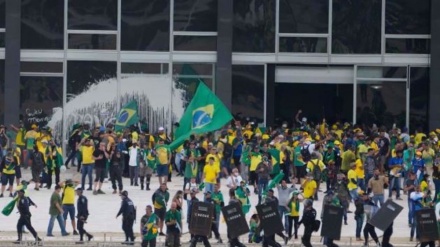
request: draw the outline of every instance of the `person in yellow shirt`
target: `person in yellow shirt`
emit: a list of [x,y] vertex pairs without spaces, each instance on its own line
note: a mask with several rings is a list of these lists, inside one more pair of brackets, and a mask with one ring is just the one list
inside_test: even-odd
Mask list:
[[39,137],[38,126],[34,124],[30,127],[33,128],[25,133],[24,139],[26,144],[26,152],[27,152],[25,157],[26,157],[23,165],[26,170],[29,166],[29,161],[33,152],[36,139]]
[[288,234],[289,240],[292,236],[292,228],[294,231],[294,236],[296,240],[298,238],[298,234],[300,211],[300,202],[304,201],[303,200],[303,196],[299,195],[299,191],[295,190],[297,191],[293,191],[292,196],[287,206],[289,210],[288,220],[289,224]]
[[428,189],[429,191],[429,186],[428,182],[429,176],[430,175],[427,174],[423,175],[423,178],[421,182],[420,183],[420,188],[421,192],[427,193]]
[[256,170],[259,164],[263,161],[263,157],[261,153],[260,152],[258,145],[255,145],[252,151],[249,155],[250,155],[250,159],[249,176],[249,184],[254,186],[254,193],[257,193],[258,189],[257,183],[258,177]]
[[365,191],[365,172],[362,160],[359,157],[355,162],[356,166],[355,173],[356,171],[357,179],[357,184],[360,189],[364,191]]
[[209,159],[209,163],[204,166],[203,173],[203,180],[205,184],[205,192],[209,192],[208,191],[212,193],[214,191],[214,187],[217,182],[217,177],[219,176],[220,170],[214,163],[215,161],[214,157],[212,157]]
[[93,178],[92,179],[94,164],[93,153],[95,149],[94,146],[93,140],[88,137],[84,137],[86,138],[83,138],[79,145],[80,147],[81,145],[82,165],[81,171],[82,175],[81,182],[81,187],[84,191],[85,187],[85,180],[86,176],[88,177],[89,181],[89,186],[87,190],[90,191],[92,190]]
[[214,158],[214,164],[220,171],[220,156],[218,155],[216,147],[212,147],[209,151],[209,153],[206,157],[205,162],[205,164],[208,164],[209,162],[210,158]]
[[356,167],[356,163],[351,163],[350,165],[350,169],[347,174],[348,182],[347,187],[348,189],[352,200],[355,200],[358,196],[357,189],[358,191],[357,180]]
[[[315,152],[314,151],[311,155],[311,159],[307,164],[307,168],[308,172],[312,173],[313,179],[315,180],[318,191],[322,178],[322,174],[325,168],[326,168],[323,162],[318,157],[317,153]],[[315,193],[314,198],[314,200],[318,200],[318,193]]]
[[78,183],[71,180],[72,179],[67,179],[65,182],[63,181],[60,182],[59,185],[62,189],[63,193],[62,200],[63,215],[64,221],[65,228],[66,227],[67,221],[67,217],[69,214],[71,222],[74,236],[79,234],[76,230],[75,213],[75,187]]
[[2,159],[0,167],[1,183],[1,192],[0,197],[3,197],[3,194],[6,188],[6,185],[9,184],[10,192],[10,197],[13,197],[12,193],[13,189],[13,185],[15,176],[15,168],[18,164],[18,159],[14,156],[11,148],[6,149],[6,156]]
[[304,182],[302,186],[304,199],[313,199],[314,196],[317,192],[317,184],[313,177],[312,173],[308,173]]

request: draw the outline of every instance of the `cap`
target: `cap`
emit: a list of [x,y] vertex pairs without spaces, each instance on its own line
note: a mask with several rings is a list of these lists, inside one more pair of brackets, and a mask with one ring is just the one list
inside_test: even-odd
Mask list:
[[128,192],[125,190],[123,191],[122,191],[120,195],[123,196],[127,197],[128,196]]
[[164,129],[164,127],[159,127],[158,129],[159,131],[163,131]]
[[77,191],[81,191],[82,193],[83,189],[80,187],[79,187],[75,190]]

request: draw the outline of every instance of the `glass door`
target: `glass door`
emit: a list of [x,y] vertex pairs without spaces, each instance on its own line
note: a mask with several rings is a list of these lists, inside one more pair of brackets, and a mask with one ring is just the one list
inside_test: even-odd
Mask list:
[[356,115],[356,123],[368,126],[375,124],[379,126],[385,125],[388,129],[395,125],[398,128],[409,127],[409,91],[407,73],[407,67],[365,67],[361,66],[357,67],[356,82],[354,89],[354,99],[356,107],[355,111]]

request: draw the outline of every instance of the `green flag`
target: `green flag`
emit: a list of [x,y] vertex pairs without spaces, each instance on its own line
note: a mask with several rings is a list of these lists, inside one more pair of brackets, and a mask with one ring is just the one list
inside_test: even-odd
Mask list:
[[139,121],[139,117],[137,111],[138,111],[138,107],[137,102],[133,100],[133,101],[130,102],[123,106],[118,115],[117,118],[115,125],[115,130],[116,132],[120,131],[129,126],[135,124]]
[[2,211],[2,214],[6,216],[9,216],[15,207],[15,205],[18,199],[18,197],[16,197],[4,207]]
[[192,134],[200,134],[220,129],[225,125],[233,118],[231,114],[224,104],[218,99],[204,83],[200,83],[194,97],[187,108],[179,123],[180,125],[175,132],[175,141],[168,147],[173,150],[180,146]]

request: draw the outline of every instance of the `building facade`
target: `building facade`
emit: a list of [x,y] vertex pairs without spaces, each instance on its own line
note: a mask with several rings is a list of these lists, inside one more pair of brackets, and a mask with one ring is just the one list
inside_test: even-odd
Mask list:
[[338,121],[381,125],[428,129],[440,127],[439,93],[440,63],[440,1],[428,0],[169,0],[0,0],[0,55],[1,118],[5,124],[16,123],[21,119],[28,125],[35,123],[52,127],[61,135],[74,123],[81,122],[104,125],[112,119],[123,104],[133,99],[139,100],[139,114],[154,128],[165,126],[169,129],[180,117],[193,96],[198,83],[206,83],[236,115],[267,125],[285,121],[292,121],[299,108],[309,120],[317,122],[324,118],[329,122]]

